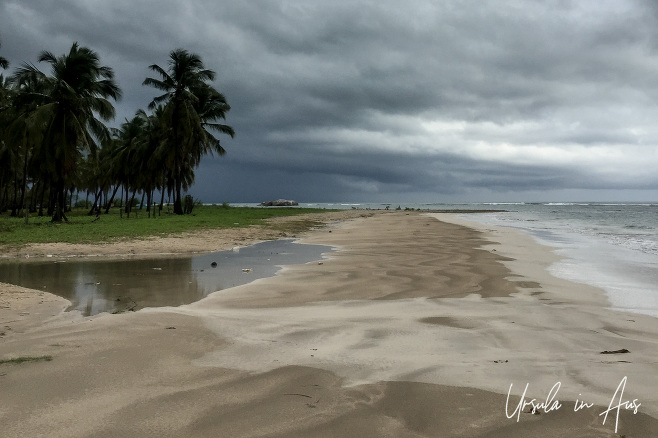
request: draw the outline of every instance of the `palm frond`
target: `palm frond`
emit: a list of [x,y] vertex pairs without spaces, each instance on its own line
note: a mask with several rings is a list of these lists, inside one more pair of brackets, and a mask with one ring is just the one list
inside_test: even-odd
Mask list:
[[163,68],[156,64],[149,65],[149,69],[157,73],[161,76],[164,81],[173,82],[173,80],[170,76],[168,72],[163,69]]
[[233,128],[227,125],[216,123],[204,123],[204,127],[208,128],[212,130],[220,133],[229,135],[232,138],[236,137],[235,136],[235,132]]
[[52,53],[48,51],[43,51],[39,54],[38,58],[38,62],[47,62],[53,65],[57,63],[57,57]]

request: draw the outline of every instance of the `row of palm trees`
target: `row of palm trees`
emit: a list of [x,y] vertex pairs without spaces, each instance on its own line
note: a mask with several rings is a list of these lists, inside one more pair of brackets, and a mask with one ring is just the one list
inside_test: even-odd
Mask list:
[[[215,134],[236,135],[231,127],[221,123],[230,109],[225,97],[210,85],[216,73],[205,68],[199,55],[180,49],[171,51],[167,69],[154,64],[149,67],[156,77],[147,77],[143,83],[162,92],[148,105],[149,113],[139,109],[133,118],[122,123],[119,128],[109,128],[105,125],[115,117],[113,102],[122,97],[111,68],[102,65],[98,56],[94,51],[74,43],[68,53],[57,57],[46,50],[39,55],[38,62],[49,64],[50,73],[44,73],[31,63],[24,63],[7,77],[0,75],[0,212],[10,210],[12,215],[19,215],[21,211],[38,210],[41,215],[46,205],[54,223],[66,220],[67,201],[75,191],[85,191],[94,197],[92,212],[100,213],[102,203],[108,212],[120,188],[125,195],[125,207],[131,206],[136,193],[146,197],[148,209],[153,204],[156,191],[161,194],[160,207],[163,202],[165,192],[173,196],[174,214],[184,214],[181,194],[193,184],[195,170],[203,156],[210,153],[226,154]],[[0,68],[8,69],[8,61],[0,57]]]

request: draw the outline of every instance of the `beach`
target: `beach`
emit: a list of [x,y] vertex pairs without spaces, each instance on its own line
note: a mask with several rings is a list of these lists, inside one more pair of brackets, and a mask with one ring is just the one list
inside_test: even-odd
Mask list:
[[[47,293],[0,283],[0,361],[16,358],[44,358],[21,363],[0,363],[0,436],[115,437],[324,437],[343,436],[366,437],[652,437],[658,430],[658,319],[645,315],[611,310],[602,290],[552,276],[548,270],[559,256],[519,231],[474,223],[449,214],[396,211],[346,211],[329,216],[324,226],[303,234],[300,242],[333,246],[336,250],[319,261],[286,267],[275,276],[215,293],[193,304],[90,317],[64,311],[69,302]],[[119,245],[29,247],[13,251],[10,256],[145,257],[170,253],[211,251],[282,236],[263,236],[251,229],[230,236],[219,232]]]

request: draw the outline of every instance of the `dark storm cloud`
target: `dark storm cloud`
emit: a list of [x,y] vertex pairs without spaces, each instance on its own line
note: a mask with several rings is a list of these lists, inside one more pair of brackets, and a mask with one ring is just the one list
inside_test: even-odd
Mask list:
[[586,190],[602,198],[608,189],[637,189],[654,199],[658,193],[656,107],[658,96],[658,8],[650,1],[439,2],[359,1],[123,1],[68,0],[55,2],[6,0],[0,7],[1,53],[16,66],[22,61],[34,62],[41,49],[63,54],[75,40],[98,51],[103,62],[115,69],[125,97],[117,106],[117,124],[148,104],[157,92],[141,85],[151,63],[165,65],[169,51],[180,46],[201,54],[207,66],[219,73],[215,85],[226,95],[232,107],[227,122],[236,129],[238,137],[221,139],[229,155],[202,162],[194,189],[204,201],[258,201],[272,197],[296,197],[306,201],[383,200],[396,197],[418,200],[477,200],[559,196],[561,190]]

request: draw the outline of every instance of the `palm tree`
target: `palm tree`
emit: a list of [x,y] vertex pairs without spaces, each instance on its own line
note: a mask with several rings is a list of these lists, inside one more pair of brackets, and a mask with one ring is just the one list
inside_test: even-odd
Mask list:
[[114,186],[111,196],[105,203],[105,214],[108,214],[113,204],[116,194],[121,187],[125,179],[123,173],[123,166],[117,158],[119,149],[122,145],[119,135],[119,130],[113,129],[114,132],[111,139],[104,142],[99,157],[99,169],[104,173],[99,180],[99,186],[105,186],[109,189],[113,184]]
[[232,139],[236,135],[232,127],[214,122],[219,119],[226,120],[226,113],[231,109],[226,100],[223,94],[210,87],[203,87],[197,93],[198,100],[197,109],[207,142],[198,144],[199,148],[195,151],[195,157],[198,165],[202,155],[215,152],[222,156],[227,152],[221,145],[219,139],[215,138],[211,131],[230,135]]
[[39,163],[34,160],[34,153],[38,146],[35,142],[39,136],[35,134],[35,128],[32,124],[31,116],[39,106],[47,102],[45,98],[50,91],[50,85],[43,74],[30,65],[25,65],[15,71],[9,79],[11,86],[12,105],[10,112],[10,122],[6,128],[6,138],[22,159],[17,160],[17,164],[22,166],[22,181],[20,185],[21,197],[20,202],[12,208],[12,213],[16,214],[15,209],[26,207],[26,194],[28,186],[28,173],[35,182],[37,175],[41,176],[42,172],[39,172]]
[[[132,119],[125,121],[117,131],[119,142],[119,146],[116,152],[115,163],[122,165],[122,171],[120,172],[124,179],[124,183],[126,190],[126,195],[125,212],[129,215],[131,210],[132,200],[137,192],[143,190],[144,170],[147,166],[149,156],[144,152],[147,150],[148,140],[146,128],[148,122],[148,118],[142,110],[139,110]],[[127,196],[132,188],[132,198]]]
[[121,93],[115,81],[112,69],[101,65],[98,55],[93,51],[74,42],[68,54],[57,57],[46,50],[39,55],[39,62],[48,62],[51,68],[51,76],[44,75],[33,66],[27,65],[23,67],[23,74],[40,75],[47,84],[47,93],[39,96],[43,101],[30,115],[31,126],[38,137],[34,145],[41,145],[35,153],[50,176],[54,197],[55,206],[52,219],[54,223],[65,220],[65,195],[71,179],[84,150],[89,151],[97,147],[96,140],[102,141],[109,138],[109,131],[102,121],[109,121],[115,116],[114,108],[109,99],[119,100]]
[[[9,98],[9,83],[0,73],[0,157],[3,163],[9,163],[9,149],[8,145],[3,137],[7,127],[8,121],[5,111],[9,109],[11,106]],[[4,190],[5,174],[11,174],[6,165],[0,170],[0,191]],[[0,68],[5,69],[9,68],[9,63],[7,59],[3,57],[0,57]],[[4,209],[3,197],[0,193],[0,212]]]
[[0,213],[5,211],[9,204],[8,199],[9,196],[8,191],[14,177],[15,149],[10,146],[10,138],[8,134],[9,128],[14,116],[13,103],[13,91],[8,80],[0,73],[0,163],[4,163],[0,168]]
[[[152,100],[148,108],[153,109],[159,104],[165,104],[162,117],[163,129],[166,133],[163,145],[166,151],[163,155],[165,164],[173,176],[174,196],[174,214],[183,214],[181,198],[181,188],[193,179],[193,170],[199,163],[201,156],[214,149],[222,155],[223,151],[217,139],[210,135],[208,129],[216,130],[234,136],[233,129],[225,125],[213,124],[212,120],[218,117],[222,119],[230,108],[221,94],[212,88],[207,82],[214,80],[216,73],[205,68],[200,56],[182,49],[175,49],[170,54],[168,71],[155,64],[148,67],[159,75],[160,79],[146,78],[143,83],[165,92]],[[224,112],[214,109],[215,113],[209,109],[206,117],[200,113],[200,96],[209,95]]]
[[[9,62],[6,58],[2,57],[0,57],[0,68],[5,69],[7,69],[9,66]],[[1,48],[1,43],[0,46]]]
[[9,115],[12,112],[14,91],[9,79],[0,74],[0,129],[0,141],[4,140],[2,134],[5,132],[13,116]]
[[161,119],[164,109],[162,105],[158,105],[155,109],[152,114],[148,115],[142,110],[138,110],[136,114],[143,122],[142,127],[142,136],[139,146],[138,156],[140,161],[139,166],[139,186],[146,193],[147,201],[147,211],[150,216],[153,203],[154,192],[157,189],[164,191],[166,172],[163,155],[164,150],[161,146],[163,143],[163,135]]

